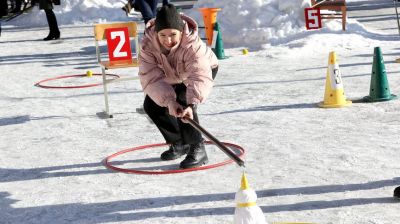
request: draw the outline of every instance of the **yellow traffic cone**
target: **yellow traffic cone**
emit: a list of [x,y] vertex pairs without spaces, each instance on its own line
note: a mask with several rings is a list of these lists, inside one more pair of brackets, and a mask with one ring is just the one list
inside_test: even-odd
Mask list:
[[342,81],[341,74],[336,58],[336,54],[333,50],[329,55],[329,59],[328,64],[326,80],[325,89],[324,101],[318,104],[320,107],[327,108],[335,108],[347,106],[351,105],[352,103],[351,101],[347,101],[345,95]]
[[235,196],[235,202],[237,203],[234,216],[234,224],[267,224],[265,217],[260,207],[256,205],[257,196],[254,190],[250,188],[245,174],[243,171],[241,182],[241,187],[238,191]]

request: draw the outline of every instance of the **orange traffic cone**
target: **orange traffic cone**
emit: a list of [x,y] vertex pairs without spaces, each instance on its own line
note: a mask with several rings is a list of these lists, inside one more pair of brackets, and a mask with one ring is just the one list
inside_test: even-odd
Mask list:
[[336,60],[336,54],[333,50],[329,55],[329,59],[328,64],[326,80],[325,89],[324,101],[318,104],[320,107],[327,108],[335,108],[347,106],[351,105],[352,103],[351,101],[347,101],[345,95],[340,71],[339,66]]
[[221,8],[200,8],[199,10],[201,11],[203,18],[205,28],[205,32],[208,45],[211,46],[212,44],[214,28],[214,25],[217,21],[217,12],[221,10]]

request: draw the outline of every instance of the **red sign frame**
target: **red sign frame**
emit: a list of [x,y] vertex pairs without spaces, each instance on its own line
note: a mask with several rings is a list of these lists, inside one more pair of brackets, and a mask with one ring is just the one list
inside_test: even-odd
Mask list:
[[128,27],[121,27],[119,28],[109,28],[105,30],[106,37],[108,49],[109,61],[112,62],[123,61],[132,60],[132,55]]
[[306,8],[304,9],[305,15],[305,21],[307,30],[318,29],[322,28],[321,16],[320,9],[318,8]]

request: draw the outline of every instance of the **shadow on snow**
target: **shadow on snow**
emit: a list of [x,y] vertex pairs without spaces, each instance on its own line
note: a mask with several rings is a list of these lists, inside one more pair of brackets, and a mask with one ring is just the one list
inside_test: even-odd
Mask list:
[[[102,223],[120,221],[129,221],[142,220],[161,217],[193,217],[219,215],[234,215],[234,193],[227,193],[194,195],[146,198],[96,203],[75,203],[29,207],[21,207],[15,208],[11,206],[18,201],[11,198],[9,192],[0,192],[0,209],[3,213],[2,217],[3,221],[15,223],[43,223],[51,220],[52,223],[67,223],[71,222]],[[286,188],[262,190],[257,191],[258,198],[291,195],[315,195],[319,194],[365,190],[377,189],[390,186],[395,186],[400,184],[400,178],[381,180],[362,183],[339,185],[327,185],[319,186]],[[377,197],[375,198],[351,198],[326,201],[310,201],[279,205],[263,205],[258,203],[264,213],[269,213],[289,211],[301,211],[343,207],[372,204],[378,204],[399,203],[391,197]],[[227,201],[226,204],[233,205],[228,207],[217,207],[210,205],[199,205],[200,203],[215,202],[217,201]],[[188,204],[196,204],[197,208],[171,210],[170,207],[174,207]],[[143,210],[158,209],[157,211],[145,211]],[[86,165],[75,165],[74,167],[88,166]],[[75,175],[73,171],[70,175]],[[164,212],[160,208],[165,208]]]

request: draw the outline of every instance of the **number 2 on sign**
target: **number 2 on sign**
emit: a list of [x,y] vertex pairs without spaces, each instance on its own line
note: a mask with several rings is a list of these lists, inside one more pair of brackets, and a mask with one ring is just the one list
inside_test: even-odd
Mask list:
[[131,60],[131,48],[129,38],[129,34],[128,29],[127,27],[124,27],[120,28],[112,28],[106,29],[106,35],[108,50],[109,58],[110,62],[124,60]]
[[120,39],[120,40],[115,48],[113,52],[113,57],[118,57],[116,58],[125,57],[127,56],[127,52],[123,51],[123,53],[121,50],[123,46],[126,41],[125,39],[124,32],[122,31],[116,31],[111,33],[111,39],[115,40],[118,36]]

